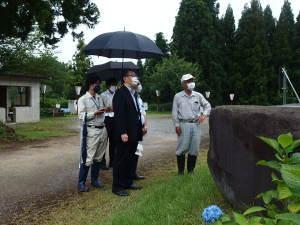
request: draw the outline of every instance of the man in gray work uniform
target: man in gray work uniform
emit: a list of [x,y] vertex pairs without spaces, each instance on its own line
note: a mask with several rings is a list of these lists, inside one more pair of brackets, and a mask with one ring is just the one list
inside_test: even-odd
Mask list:
[[176,132],[178,136],[178,140],[176,152],[177,158],[178,172],[179,176],[184,174],[185,162],[185,154],[188,153],[187,168],[188,172],[192,173],[195,167],[200,145],[201,137],[201,125],[209,115],[211,110],[211,106],[209,102],[204,98],[202,94],[194,91],[195,85],[194,79],[195,80],[194,76],[190,74],[182,75],[181,82],[183,90],[175,95],[173,103],[172,115],[175,127]]
[[107,132],[104,123],[104,114],[106,110],[103,105],[103,101],[100,95],[96,94],[100,91],[100,81],[96,78],[88,78],[87,81],[87,90],[86,94],[79,98],[78,103],[78,110],[79,118],[82,122],[82,129],[86,128],[86,133],[82,132],[81,139],[81,158],[79,175],[78,188],[79,192],[86,192],[90,190],[86,185],[86,181],[88,174],[90,166],[91,168],[91,185],[96,188],[100,188],[103,186],[98,178],[101,162],[107,146]]

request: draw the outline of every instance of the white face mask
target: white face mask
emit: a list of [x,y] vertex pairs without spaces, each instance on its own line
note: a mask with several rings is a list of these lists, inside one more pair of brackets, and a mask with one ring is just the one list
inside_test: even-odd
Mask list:
[[135,90],[139,93],[143,92],[142,91],[142,85],[140,83],[137,87],[137,90]]
[[136,77],[132,77],[131,79],[132,83],[131,84],[132,86],[136,86],[140,83],[138,78]]
[[110,86],[109,90],[112,92],[115,92],[116,90],[116,86]]
[[188,83],[187,86],[188,90],[193,91],[195,88],[195,82],[190,82],[192,83]]

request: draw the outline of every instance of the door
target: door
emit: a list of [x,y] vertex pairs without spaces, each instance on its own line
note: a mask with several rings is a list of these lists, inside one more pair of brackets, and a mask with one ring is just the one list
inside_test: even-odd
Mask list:
[[7,121],[7,90],[6,86],[0,86],[0,108],[4,108],[5,110],[5,117]]

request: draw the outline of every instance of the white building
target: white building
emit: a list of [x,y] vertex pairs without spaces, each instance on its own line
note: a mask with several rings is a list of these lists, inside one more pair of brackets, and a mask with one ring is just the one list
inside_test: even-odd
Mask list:
[[16,73],[0,73],[0,121],[7,123],[11,122],[15,123],[38,122],[40,119],[40,82],[45,78],[38,76],[28,75]]

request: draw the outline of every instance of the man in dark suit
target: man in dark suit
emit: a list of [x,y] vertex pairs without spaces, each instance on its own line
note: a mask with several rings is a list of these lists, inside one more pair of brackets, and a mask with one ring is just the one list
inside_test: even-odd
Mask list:
[[115,94],[113,100],[113,105],[115,122],[116,142],[116,149],[113,170],[113,181],[112,192],[119,196],[127,196],[130,194],[126,191],[127,189],[136,190],[141,189],[141,187],[133,183],[133,179],[131,173],[134,169],[135,163],[135,154],[139,140],[142,141],[143,134],[143,130],[140,111],[137,99],[137,94],[133,87],[135,84],[137,79],[136,74],[132,71],[126,71],[123,76],[123,85]]

